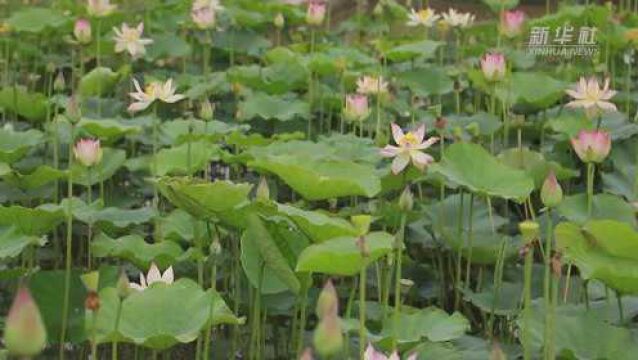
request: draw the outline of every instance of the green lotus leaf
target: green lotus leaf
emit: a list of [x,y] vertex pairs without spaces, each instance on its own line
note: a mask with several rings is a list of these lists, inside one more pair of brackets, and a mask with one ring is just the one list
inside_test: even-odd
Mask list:
[[110,93],[118,82],[120,78],[120,74],[111,70],[110,68],[104,67],[96,67],[81,78],[78,87],[79,94],[83,96],[101,96]]
[[195,238],[199,230],[199,237],[206,233],[206,227],[204,223],[198,220],[197,220],[184,210],[180,209],[176,209],[169,214],[161,219],[161,230],[164,238],[180,242],[178,241],[192,242]]
[[58,225],[64,221],[65,217],[65,213],[59,208],[50,208],[42,205],[35,208],[24,207],[17,205],[12,206],[0,206],[0,225],[9,226],[14,226],[19,233],[32,236],[41,236],[46,234],[53,230]]
[[282,213],[291,218],[294,223],[301,229],[303,233],[310,237],[315,242],[322,242],[340,236],[353,236],[357,235],[357,230],[347,221],[337,217],[331,216],[318,211],[309,211],[300,209],[292,206],[281,204],[277,204],[277,210]]
[[584,227],[584,231],[594,238],[589,238],[590,244],[601,249],[604,252],[617,257],[633,260],[638,262],[638,233],[632,226],[627,223],[610,220],[597,220],[588,222]]
[[68,172],[56,169],[46,165],[41,165],[28,174],[12,173],[4,177],[5,181],[12,184],[12,185],[26,190],[38,188],[59,179],[66,178]]
[[236,82],[262,92],[274,95],[280,95],[292,92],[296,90],[301,90],[306,88],[309,75],[308,71],[305,67],[299,60],[278,62],[266,67],[261,67],[256,65],[236,66],[228,70],[228,77],[231,82]]
[[[218,146],[205,141],[196,141],[198,142],[187,143],[167,149],[163,149],[158,152],[156,160],[151,159],[151,168],[154,168],[153,161],[157,162],[156,176],[171,175],[190,175],[196,172],[203,170],[211,161],[218,160],[218,156],[219,150]],[[190,168],[189,165],[189,158],[190,160]]]
[[496,94],[499,99],[509,104],[517,104],[525,106],[530,106],[534,108],[541,109],[547,108],[561,99],[567,86],[564,82],[555,79],[547,74],[538,72],[513,72],[508,81],[496,88]]
[[464,300],[468,301],[473,305],[477,307],[482,311],[488,314],[494,314],[502,316],[514,316],[520,312],[523,288],[523,284],[504,281],[500,285],[498,295],[497,295],[493,286],[491,285],[483,289],[479,292],[475,292],[470,289],[462,289]]
[[103,148],[103,156],[100,163],[92,167],[88,168],[76,162],[73,163],[72,171],[73,183],[85,186],[94,185],[107,180],[113,176],[124,164],[126,160],[126,153],[123,149]]
[[93,256],[100,258],[117,258],[129,261],[139,268],[147,269],[153,261],[163,269],[175,263],[177,258],[181,256],[183,252],[179,245],[171,241],[163,241],[156,243],[147,243],[144,238],[138,235],[128,235],[117,239],[113,239],[103,233],[99,233],[92,241],[91,246]]
[[[596,194],[593,198],[591,219],[610,219],[628,223],[628,224],[636,225],[635,213],[634,208],[620,197],[609,194]],[[563,202],[559,205],[558,210],[561,216],[565,217],[570,221],[580,224],[584,224],[589,218],[587,204],[587,195],[582,193],[563,198]]]
[[634,201],[638,200],[638,183],[636,175],[636,162],[637,158],[635,141],[626,141],[618,143],[614,143],[610,157],[613,164],[613,172],[602,172],[601,176],[603,181],[605,190],[616,195],[623,196],[630,201]]
[[94,137],[105,140],[110,143],[125,136],[139,134],[142,130],[141,126],[137,125],[127,124],[125,121],[113,119],[93,119],[83,118],[78,124],[77,126]]
[[283,121],[288,121],[297,118],[307,119],[310,115],[310,108],[308,103],[292,96],[272,96],[262,93],[256,93],[251,95],[245,100],[239,103],[239,110],[241,120],[249,120],[255,118],[260,118],[268,120],[273,119]]
[[32,121],[40,121],[45,119],[46,117],[48,105],[47,104],[47,98],[44,94],[33,92],[28,92],[23,86],[17,86],[15,87],[5,87],[0,90],[0,108],[4,108],[25,118]]
[[491,114],[483,112],[478,112],[470,116],[451,115],[447,117],[449,126],[453,129],[457,129],[463,130],[465,134],[465,138],[470,139],[473,137],[476,129],[480,135],[487,136],[491,135],[501,128],[502,124],[499,118]]
[[21,234],[15,227],[10,227],[0,232],[0,259],[11,258],[18,256],[25,248],[31,245],[38,246],[44,245],[46,241],[42,238],[35,236]]
[[365,236],[366,245],[369,251],[369,256],[363,257],[359,246],[357,246],[357,237],[351,236],[343,236],[335,238],[316,244],[308,246],[300,255],[298,261],[296,271],[301,272],[320,273],[332,275],[337,275],[350,276],[358,274],[364,267],[392,251],[395,241],[394,236],[384,232],[373,232]]
[[578,172],[575,170],[565,168],[556,162],[546,160],[543,154],[538,152],[532,151],[526,148],[521,150],[514,148],[503,151],[498,157],[503,163],[513,168],[526,171],[530,177],[534,179],[535,188],[539,190],[550,171],[553,171],[559,180],[565,180],[577,176]]
[[26,155],[29,150],[43,142],[43,134],[37,130],[29,130],[22,132],[13,131],[12,129],[2,128],[0,131],[0,161],[11,164],[19,160]]
[[482,0],[482,2],[489,6],[491,10],[495,13],[498,13],[504,10],[507,10],[515,8],[519,3],[519,0]]
[[422,40],[422,41],[410,43],[402,44],[392,48],[384,53],[389,60],[398,62],[407,61],[419,57],[426,59],[432,59],[436,54],[437,49],[443,44],[442,42],[429,40]]
[[453,91],[453,81],[441,68],[435,67],[430,67],[399,73],[397,76],[397,82],[409,88],[414,95],[426,97],[434,95],[441,95],[449,93]]
[[512,168],[502,163],[479,145],[470,143],[455,143],[447,148],[441,162],[430,167],[430,171],[443,175],[448,181],[462,186],[477,194],[514,200],[521,202],[527,198],[534,189],[534,181],[526,172]]
[[403,311],[399,316],[399,328],[395,330],[395,323],[392,316],[388,316],[383,325],[383,329],[380,335],[385,339],[388,339],[396,336],[396,340],[400,343],[407,343],[418,342],[425,338],[432,342],[445,342],[459,338],[470,330],[470,322],[460,313],[456,312],[450,315],[445,311],[435,307],[429,307],[424,309],[408,313]]
[[19,32],[36,33],[40,33],[46,30],[51,30],[59,28],[67,24],[70,20],[69,18],[57,10],[52,8],[34,7],[26,7],[20,10],[15,11],[7,21],[7,23],[11,29]]
[[242,131],[250,129],[248,125],[231,124],[215,120],[209,121],[205,121],[193,119],[186,120],[182,119],[170,121],[162,123],[161,128],[162,139],[164,143],[175,144],[181,144],[185,142],[189,139],[196,140],[207,139],[211,141],[216,140],[235,131]]
[[192,49],[189,43],[181,37],[171,33],[165,33],[153,37],[153,42],[152,46],[148,47],[148,56],[150,59],[173,58],[185,57],[191,54]]

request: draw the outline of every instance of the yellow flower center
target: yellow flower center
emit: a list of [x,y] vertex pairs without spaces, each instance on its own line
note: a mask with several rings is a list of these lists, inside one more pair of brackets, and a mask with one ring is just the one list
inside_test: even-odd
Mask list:
[[418,18],[422,21],[425,21],[429,19],[432,15],[432,12],[428,9],[423,9],[419,11],[418,10],[417,16],[418,14]]
[[407,132],[409,133],[405,134],[402,140],[400,145],[418,145],[418,141],[417,137],[411,132]]

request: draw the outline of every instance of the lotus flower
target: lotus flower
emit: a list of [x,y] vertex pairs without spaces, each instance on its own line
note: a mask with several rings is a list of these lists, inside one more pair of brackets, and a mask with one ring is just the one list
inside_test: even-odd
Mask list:
[[582,129],[576,138],[571,139],[571,143],[573,148],[581,160],[586,163],[600,163],[607,157],[611,149],[611,138],[609,133],[598,130],[588,131]]
[[392,122],[392,132],[394,140],[398,146],[388,145],[380,151],[381,156],[388,158],[394,158],[391,168],[392,172],[396,175],[406,168],[410,161],[420,170],[424,170],[427,165],[434,161],[431,156],[421,151],[427,149],[439,140],[436,136],[424,141],[425,131],[425,126],[421,125],[415,132],[408,132],[406,135],[399,126]]
[[447,13],[442,14],[444,22],[451,27],[465,28],[471,25],[474,21],[474,15],[470,13],[462,13],[458,12],[454,9],[449,9]]
[[136,79],[133,80],[136,91],[129,94],[135,101],[128,107],[128,111],[132,112],[136,112],[144,110],[150,106],[156,99],[166,103],[175,103],[185,98],[185,96],[180,94],[175,94],[176,89],[172,83],[172,79],[167,80],[165,83],[157,82],[152,82],[146,86],[145,90],[142,90]]
[[90,43],[92,38],[91,25],[89,21],[85,19],[78,19],[75,23],[73,32],[74,36],[78,43],[86,45],[86,44]]
[[116,5],[110,4],[110,0],[88,0],[87,7],[87,11],[90,16],[99,17],[104,17],[109,15],[116,9]]
[[576,108],[584,108],[590,115],[592,111],[596,112],[599,110],[616,111],[617,109],[613,103],[609,101],[617,92],[609,89],[609,79],[607,78],[602,89],[599,86],[598,80],[594,77],[592,77],[588,80],[583,77],[581,77],[579,82],[572,91],[572,89],[566,90],[567,94],[571,96],[574,99],[566,105],[569,107]]
[[506,64],[504,55],[499,53],[487,53],[481,58],[480,63],[481,69],[485,78],[489,81],[497,81],[503,79],[505,76],[506,68]]
[[88,139],[82,139],[76,143],[73,150],[75,158],[85,167],[90,167],[99,164],[102,158],[102,151],[100,143],[100,140]]
[[151,265],[146,278],[145,278],[143,273],[140,273],[140,284],[135,283],[131,282],[129,285],[131,289],[134,289],[138,291],[142,291],[154,283],[163,283],[169,285],[173,283],[174,279],[174,275],[173,271],[172,266],[168,267],[163,274],[159,270],[155,263],[151,263]]
[[325,18],[326,12],[326,3],[322,0],[309,0],[308,5],[306,16],[306,21],[308,25],[318,26],[322,24]]
[[[386,356],[384,353],[376,351],[372,345],[368,343],[363,359],[366,360],[400,360],[399,354],[395,350],[390,356]],[[415,353],[409,355],[406,360],[416,360],[418,355]]]
[[383,80],[383,77],[365,76],[357,80],[357,92],[361,94],[372,95],[376,95],[388,92],[388,83]]
[[548,207],[553,207],[557,206],[562,202],[563,196],[563,192],[554,172],[550,170],[550,172],[545,180],[541,189],[541,199],[544,205]]
[[370,112],[367,95],[359,94],[355,94],[351,95],[347,95],[345,103],[344,116],[347,120],[354,121],[360,121],[364,120],[369,116]]
[[114,39],[116,43],[115,48],[115,53],[119,53],[126,51],[134,58],[138,58],[144,55],[146,52],[145,46],[153,43],[153,39],[142,38],[142,34],[144,29],[144,25],[141,21],[135,28],[131,28],[125,23],[122,24],[120,29],[114,26],[113,30],[115,33]]
[[29,358],[38,354],[45,348],[47,336],[46,331],[39,309],[37,305],[26,287],[20,286],[17,292],[5,321],[4,340],[4,344],[11,354],[21,357]]
[[196,25],[201,29],[211,29],[215,27],[216,23],[216,13],[224,9],[220,4],[218,0],[197,0],[193,2],[191,13],[191,18]]
[[408,26],[413,26],[411,27],[419,26],[432,27],[437,21],[441,17],[435,13],[431,8],[426,8],[418,11],[411,9],[411,11],[408,15],[408,22],[405,24]]
[[525,19],[525,13],[519,10],[514,10],[510,11],[506,11],[502,13],[501,20],[500,29],[501,33],[510,38],[516,37],[522,33]]

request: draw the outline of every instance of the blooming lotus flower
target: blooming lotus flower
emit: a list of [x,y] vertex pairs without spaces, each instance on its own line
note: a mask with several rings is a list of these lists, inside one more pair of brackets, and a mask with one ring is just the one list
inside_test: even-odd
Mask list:
[[85,19],[78,19],[75,23],[73,32],[74,36],[78,43],[86,45],[86,44],[90,43],[92,38],[91,25],[89,21]]
[[408,26],[413,26],[411,27],[419,26],[432,27],[437,21],[440,17],[439,15],[435,14],[434,10],[430,8],[426,8],[418,11],[412,8],[410,14],[408,14],[408,22],[405,24]]
[[201,29],[211,29],[215,27],[216,23],[216,13],[223,9],[218,0],[197,0],[193,2],[191,13],[191,17],[194,23]]
[[474,21],[474,15],[470,13],[462,13],[458,12],[454,9],[449,9],[447,13],[442,14],[444,22],[451,27],[465,28],[471,25]]
[[424,170],[427,165],[434,161],[431,156],[421,151],[427,149],[439,140],[436,136],[424,141],[425,131],[425,126],[421,125],[415,132],[408,132],[406,135],[399,126],[392,122],[392,132],[394,140],[398,146],[388,145],[380,151],[381,156],[388,158],[394,158],[391,169],[395,175],[400,173],[411,162],[420,170]]
[[129,283],[130,288],[138,291],[142,291],[154,283],[163,283],[169,285],[173,283],[174,279],[174,275],[173,270],[171,265],[162,274],[155,263],[151,263],[151,265],[146,278],[145,278],[143,273],[140,273],[140,284],[134,283],[133,282]]
[[587,130],[581,130],[576,138],[571,139],[571,143],[574,150],[582,161],[586,163],[600,163],[607,157],[611,149],[611,139],[610,134],[604,131],[596,130],[589,131]]
[[617,92],[609,89],[609,78],[606,79],[602,90],[599,86],[598,80],[594,77],[591,77],[588,81],[583,77],[581,77],[579,82],[572,91],[572,89],[566,90],[567,94],[571,96],[574,99],[566,105],[569,107],[576,108],[583,108],[591,115],[599,110],[616,111],[617,109],[613,103],[609,101]]
[[[386,356],[384,353],[376,351],[372,345],[368,343],[363,359],[366,360],[400,360],[399,354],[395,350],[390,356]],[[410,355],[406,360],[416,360],[418,354],[414,353]]]
[[500,29],[501,33],[510,38],[516,37],[522,33],[525,19],[525,12],[518,10],[514,10],[510,11],[506,11],[502,13],[501,20]]
[[137,58],[143,56],[146,52],[145,46],[153,43],[153,39],[142,38],[142,34],[144,29],[144,25],[141,21],[135,28],[131,28],[125,23],[121,24],[121,29],[114,27],[113,30],[115,33],[114,39],[116,43],[115,48],[115,53],[120,53],[126,50],[133,58]]
[[383,80],[383,77],[365,76],[357,80],[357,92],[361,94],[372,95],[376,95],[388,92],[388,83]]
[[505,76],[506,68],[506,64],[504,55],[499,53],[487,53],[481,58],[480,63],[481,69],[485,78],[489,81],[497,81],[503,79]]
[[73,150],[75,158],[85,167],[90,167],[96,165],[101,161],[102,157],[102,150],[100,144],[100,140],[88,139],[82,139],[76,143]]
[[368,117],[370,113],[368,101],[368,97],[366,95],[358,94],[351,95],[347,95],[345,103],[344,116],[346,120],[355,121],[360,121],[364,120]]
[[47,336],[45,327],[39,310],[37,305],[26,287],[20,286],[17,292],[5,321],[4,338],[4,343],[9,352],[17,357],[30,358],[40,353],[45,348]]
[[309,0],[308,5],[306,16],[306,21],[308,25],[318,26],[322,24],[325,18],[326,12],[326,3],[322,0]]
[[116,5],[110,4],[110,0],[88,0],[87,7],[87,11],[90,16],[99,17],[104,17],[109,15],[116,9]]
[[176,89],[172,83],[172,79],[167,80],[163,85],[161,82],[152,82],[146,86],[145,90],[142,90],[136,79],[133,80],[136,91],[129,94],[135,101],[128,107],[128,111],[132,112],[136,112],[144,110],[150,106],[156,99],[166,103],[175,103],[185,98],[185,96],[180,94],[175,94]]

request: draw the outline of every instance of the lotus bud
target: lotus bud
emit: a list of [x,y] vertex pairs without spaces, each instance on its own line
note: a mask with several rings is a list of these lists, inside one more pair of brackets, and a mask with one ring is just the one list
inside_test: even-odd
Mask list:
[[81,118],[81,111],[79,106],[78,101],[73,95],[69,100],[67,104],[66,111],[66,115],[69,121],[73,124],[75,124],[79,122]]
[[346,58],[339,56],[335,61],[335,66],[340,73],[344,73],[347,68],[347,59],[344,59]]
[[98,293],[94,291],[89,291],[85,299],[85,309],[95,312],[99,311],[100,305],[100,299]]
[[93,271],[88,273],[87,273],[80,276],[80,278],[87,290],[95,292],[98,291],[99,281],[99,271]]
[[322,319],[328,316],[338,316],[338,296],[335,288],[332,281],[329,279],[325,284],[318,298],[317,302],[316,313],[319,319]]
[[314,26],[318,26],[322,24],[325,18],[326,12],[326,5],[324,0],[309,0],[308,5],[306,16],[306,21],[308,25]]
[[543,184],[541,191],[541,199],[543,203],[546,207],[555,207],[559,205],[562,201],[563,197],[563,192],[561,187],[553,171],[550,171],[548,175]]
[[256,190],[256,196],[257,200],[263,201],[267,201],[270,200],[270,192],[268,183],[266,177],[262,176],[260,179],[259,183]]
[[37,305],[26,287],[20,286],[17,292],[5,321],[4,339],[4,343],[10,354],[20,357],[31,357],[40,353],[46,345],[47,336],[45,327],[39,310]]
[[242,90],[242,85],[238,82],[233,82],[231,85],[231,89],[234,95],[236,96],[240,95],[240,94]]
[[283,28],[285,25],[285,19],[282,13],[278,13],[275,17],[273,22],[274,26],[278,29],[283,29]]
[[513,10],[511,11],[504,11],[501,16],[500,32],[507,37],[512,38],[518,36],[522,33],[525,19],[525,13],[519,10]]
[[77,142],[73,150],[76,158],[82,165],[86,167],[90,167],[96,165],[101,162],[102,156],[102,151],[99,140],[87,139],[83,139]]
[[75,23],[73,33],[78,43],[85,45],[90,43],[92,39],[91,25],[89,21],[85,19],[78,19]]
[[469,134],[474,138],[476,138],[480,136],[480,126],[478,123],[474,122],[466,126],[466,129]]
[[121,272],[118,278],[116,285],[116,289],[118,296],[121,300],[125,299],[131,293],[131,289],[129,284],[129,280],[125,273]]
[[302,354],[299,359],[300,360],[314,360],[312,355],[312,351],[311,348],[305,348],[304,352]]
[[217,256],[221,254],[222,250],[221,244],[217,238],[211,243],[209,250],[211,255]]
[[313,339],[313,343],[316,350],[322,357],[329,357],[342,351],[343,343],[343,338],[341,322],[340,318],[335,315],[324,317],[320,322],[315,330]]
[[212,121],[214,117],[215,105],[211,103],[208,99],[204,100],[200,103],[200,109],[199,114],[200,118],[206,121]]
[[412,193],[410,190],[409,186],[404,189],[404,190],[401,195],[398,203],[399,207],[402,211],[407,212],[411,211],[413,209],[414,201]]
[[410,279],[402,279],[404,278],[400,279],[400,285],[401,291],[403,294],[407,294],[412,287],[414,286],[414,281]]
[[66,85],[65,83],[65,79],[62,71],[59,71],[57,74],[53,84],[53,88],[56,92],[60,92],[64,91]]
[[540,227],[538,223],[534,221],[527,220],[519,223],[519,230],[522,236],[524,244],[527,244],[531,243],[538,239],[540,234]]
[[349,121],[353,121],[357,122],[365,120],[370,114],[368,99],[366,95],[358,94],[351,95],[347,95],[345,101],[345,107],[343,111],[345,119]]
[[487,53],[481,58],[480,62],[480,66],[484,76],[486,80],[493,82],[502,80],[505,76],[506,68],[506,64],[504,55],[499,53]]
[[356,215],[351,217],[351,222],[354,224],[358,234],[360,236],[366,235],[369,232],[370,226],[372,222],[372,217],[369,215]]
[[611,139],[610,134],[604,131],[596,130],[588,131],[582,129],[576,138],[571,139],[571,143],[574,150],[582,161],[586,163],[599,163],[605,160],[605,158],[609,155],[611,148]]

